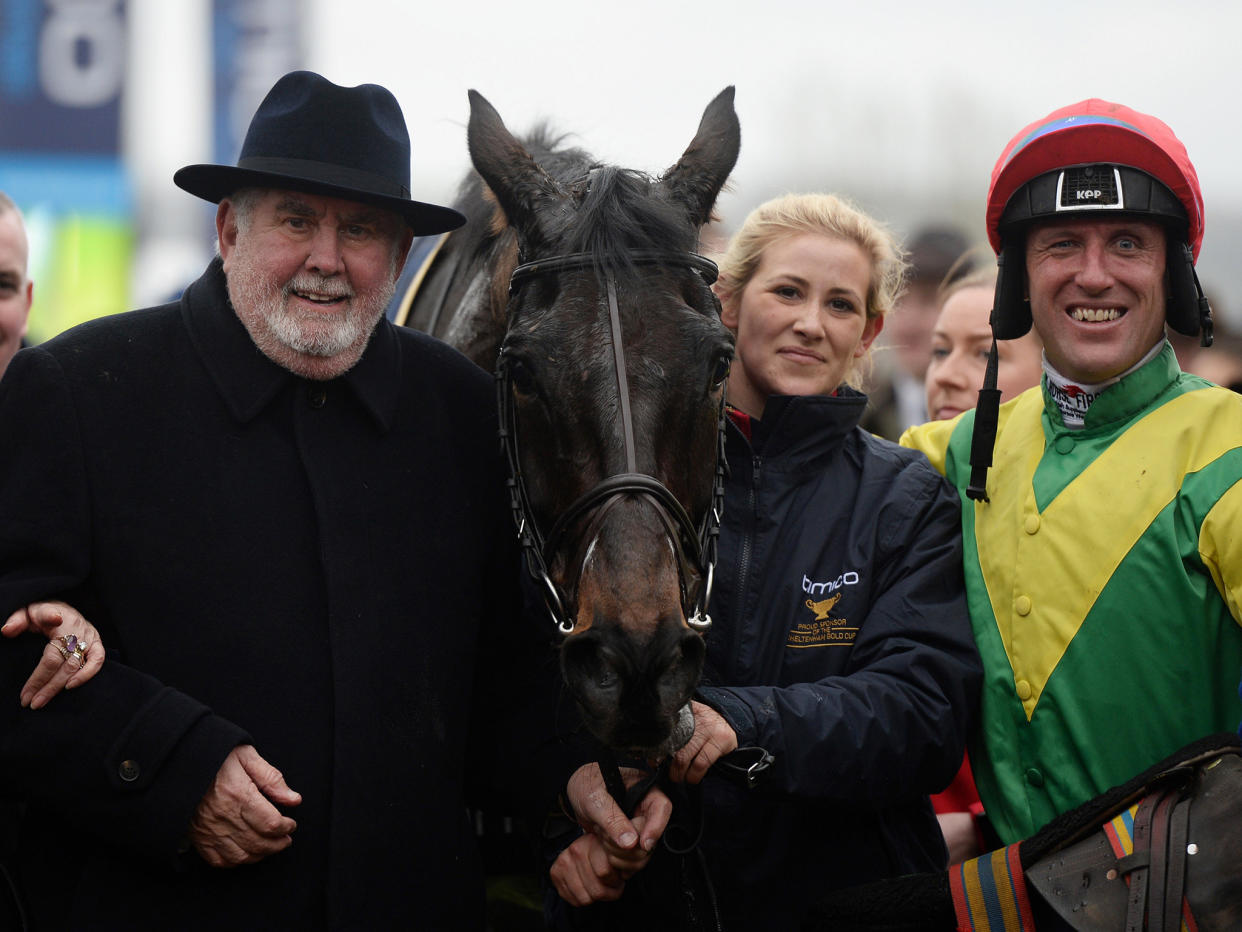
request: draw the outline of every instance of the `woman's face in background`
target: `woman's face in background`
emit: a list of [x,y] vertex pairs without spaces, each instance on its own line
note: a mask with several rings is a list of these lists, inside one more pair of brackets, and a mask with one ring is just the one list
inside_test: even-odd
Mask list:
[[[929,420],[950,419],[977,405],[979,390],[983,384],[992,336],[989,323],[994,293],[992,285],[981,284],[962,288],[950,294],[942,307],[932,334],[932,353],[925,384]],[[998,341],[998,373],[997,386],[1001,392],[1001,402],[1006,401],[1039,382],[1042,369],[1042,350],[1037,336],[1032,332],[1016,340]]]

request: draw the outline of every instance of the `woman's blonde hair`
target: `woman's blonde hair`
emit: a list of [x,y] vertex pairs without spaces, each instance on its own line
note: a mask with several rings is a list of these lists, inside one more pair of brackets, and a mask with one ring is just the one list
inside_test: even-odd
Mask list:
[[[986,264],[967,274],[954,278],[955,270],[961,265],[968,265],[972,252],[967,252],[956,262],[938,288],[936,298],[937,313],[943,310],[950,298],[962,291],[977,288],[994,291],[996,286],[997,267]],[[1043,342],[1033,326],[1024,337],[1042,348]]]
[[[779,241],[802,234],[816,234],[839,238],[857,245],[870,260],[871,279],[866,298],[867,319],[881,319],[893,308],[903,292],[907,263],[897,239],[888,228],[836,194],[809,194],[788,194],[765,202],[750,213],[717,261],[720,271],[717,292],[723,302],[737,299],[756,272],[765,249]],[[850,382],[860,370],[856,360],[847,373],[846,381]],[[869,363],[869,354],[863,359]]]
[[806,233],[840,238],[855,244],[868,256],[872,270],[871,283],[866,298],[868,318],[882,318],[891,310],[902,294],[906,269],[905,258],[896,238],[886,227],[844,199],[832,194],[788,194],[763,203],[749,214],[719,260],[721,292],[730,295],[740,293],[753,276],[766,249],[779,240]]

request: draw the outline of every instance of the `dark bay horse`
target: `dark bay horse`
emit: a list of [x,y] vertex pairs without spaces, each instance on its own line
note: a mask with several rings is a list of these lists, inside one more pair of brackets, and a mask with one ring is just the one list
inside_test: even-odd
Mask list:
[[734,346],[710,287],[716,268],[696,254],[698,236],[738,155],[740,135],[730,87],[711,101],[690,144],[678,161],[659,178],[607,165],[540,132],[518,141],[484,97],[470,91],[469,148],[474,167],[455,205],[471,222],[443,240],[415,286],[403,322],[441,337],[496,374],[503,436],[511,464],[513,508],[529,565],[564,636],[561,655],[563,676],[594,734],[608,747],[662,755],[687,740],[693,726],[688,704],[706,653],[702,641],[721,491],[718,472],[723,390]]

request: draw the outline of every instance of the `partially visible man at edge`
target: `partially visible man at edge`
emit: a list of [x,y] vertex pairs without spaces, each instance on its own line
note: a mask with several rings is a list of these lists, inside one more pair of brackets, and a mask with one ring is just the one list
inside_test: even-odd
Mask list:
[[[1060,109],[1019,132],[996,163],[988,196],[987,229],[1000,266],[992,322],[996,339],[1016,339],[1033,325],[1045,344],[1044,382],[998,408],[983,395],[979,407],[954,419],[911,428],[901,442],[922,450],[962,492],[966,579],[972,624],[985,666],[981,719],[969,749],[979,792],[991,822],[1005,844],[1025,838],[1054,817],[1127,780],[1200,736],[1237,729],[1242,712],[1238,691],[1242,649],[1242,397],[1180,370],[1164,329],[1210,336],[1211,318],[1193,267],[1203,236],[1203,205],[1197,176],[1183,145],[1163,122],[1126,107],[1094,99]],[[972,434],[994,458],[990,469],[970,463]]]
[[28,241],[23,217],[16,205],[6,193],[0,190],[0,378],[21,345],[26,332],[33,294],[33,284],[28,276]]
[[[465,802],[484,793],[497,806],[519,795],[529,772],[513,749],[536,745],[521,733],[529,683],[554,674],[538,629],[522,625],[514,534],[503,496],[490,377],[444,345],[381,318],[413,236],[450,230],[464,221],[457,211],[409,199],[409,137],[396,98],[376,84],[343,89],[308,71],[278,80],[253,117],[237,166],[188,165],[173,180],[188,192],[218,203],[219,255],[177,303],[88,323],[16,357],[0,392],[0,435],[23,439],[0,447],[0,618],[34,600],[63,597],[98,625],[110,659],[95,679],[36,712],[21,708],[16,695],[46,639],[32,635],[0,646],[2,788],[28,801],[17,861],[31,928],[211,929],[482,928],[482,878]],[[493,791],[501,777],[514,784],[508,795]]]

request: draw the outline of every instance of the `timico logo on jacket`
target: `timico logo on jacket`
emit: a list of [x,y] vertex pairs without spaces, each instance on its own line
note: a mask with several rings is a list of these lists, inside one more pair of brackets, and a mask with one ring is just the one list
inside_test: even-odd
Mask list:
[[857,584],[859,580],[858,572],[848,571],[833,579],[821,582],[812,581],[806,574],[802,576],[803,606],[807,613],[793,623],[786,646],[800,649],[830,646],[848,646],[854,642],[858,630],[857,626],[851,626],[847,618],[830,614],[844,596],[843,588]]

